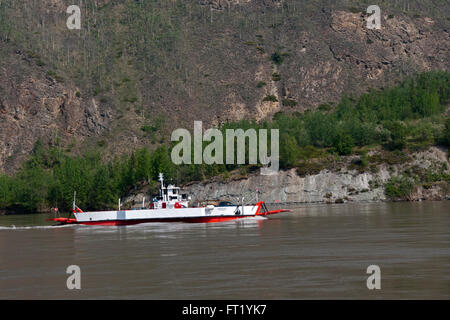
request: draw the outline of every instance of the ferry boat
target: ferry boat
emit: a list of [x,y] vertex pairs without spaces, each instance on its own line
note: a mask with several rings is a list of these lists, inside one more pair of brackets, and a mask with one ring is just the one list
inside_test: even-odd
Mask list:
[[190,205],[191,199],[185,194],[180,194],[180,188],[173,185],[165,186],[162,173],[158,176],[161,184],[159,195],[151,201],[148,208],[125,210],[120,210],[120,200],[118,210],[108,211],[100,211],[84,212],[76,206],[74,196],[73,209],[74,218],[54,218],[49,220],[64,224],[105,225],[109,226],[128,225],[151,222],[176,222],[203,223],[220,222],[251,217],[268,215],[291,211],[282,209],[269,211],[263,200],[252,205],[234,204],[228,201],[223,201],[216,204],[209,204],[204,206],[192,207]]

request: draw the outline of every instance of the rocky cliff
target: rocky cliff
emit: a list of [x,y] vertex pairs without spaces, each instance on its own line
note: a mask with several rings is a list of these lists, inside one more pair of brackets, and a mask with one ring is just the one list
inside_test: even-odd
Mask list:
[[68,146],[76,142],[81,143],[87,138],[101,134],[110,123],[110,109],[101,107],[94,99],[82,99],[77,96],[78,89],[74,86],[60,83],[53,77],[32,66],[31,58],[27,54],[18,50],[2,60],[0,84],[0,167],[10,172],[17,168],[29,155],[37,139],[40,138],[42,142],[51,145],[60,144]]

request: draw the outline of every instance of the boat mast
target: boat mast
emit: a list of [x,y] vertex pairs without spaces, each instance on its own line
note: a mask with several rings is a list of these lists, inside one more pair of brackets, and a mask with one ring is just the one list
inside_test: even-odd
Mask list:
[[164,183],[163,174],[161,173],[159,173],[159,180],[161,183],[161,195],[163,199],[163,201],[167,201],[166,197],[165,199],[164,188]]

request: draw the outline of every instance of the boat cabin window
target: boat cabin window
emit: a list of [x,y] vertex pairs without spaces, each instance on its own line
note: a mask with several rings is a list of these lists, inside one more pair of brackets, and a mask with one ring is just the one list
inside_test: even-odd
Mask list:
[[234,206],[234,204],[232,202],[228,201],[220,201],[218,205],[219,207],[230,206]]

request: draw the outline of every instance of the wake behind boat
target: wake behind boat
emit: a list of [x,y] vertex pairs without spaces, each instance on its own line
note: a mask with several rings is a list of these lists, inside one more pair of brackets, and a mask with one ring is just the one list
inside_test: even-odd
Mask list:
[[278,210],[268,211],[263,200],[253,205],[236,205],[226,201],[220,202],[215,205],[207,205],[199,207],[190,207],[190,198],[184,194],[180,194],[180,188],[172,185],[164,186],[164,182],[162,174],[160,174],[161,187],[159,196],[154,198],[148,208],[133,210],[120,210],[120,203],[119,210],[107,211],[100,211],[84,212],[76,206],[74,198],[73,209],[74,218],[54,218],[49,220],[64,224],[105,225],[111,226],[124,225],[128,225],[151,222],[173,222],[204,223],[219,222],[251,217],[269,215],[291,210]]

